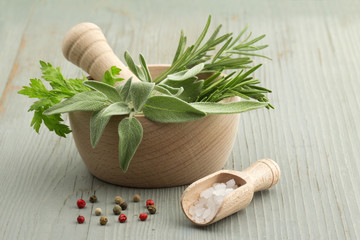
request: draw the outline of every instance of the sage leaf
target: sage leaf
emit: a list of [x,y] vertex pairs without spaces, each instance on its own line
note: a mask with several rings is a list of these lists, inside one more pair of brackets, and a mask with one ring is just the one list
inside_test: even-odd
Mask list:
[[137,75],[137,70],[135,66],[136,66],[130,54],[126,51],[125,50],[124,57],[124,58],[129,68],[133,73]]
[[169,86],[173,88],[183,88],[183,90],[179,95],[178,93],[177,97],[187,102],[194,102],[200,94],[202,90],[204,82],[204,80],[197,80],[197,78],[196,77],[192,77],[184,80],[178,81],[176,81],[168,79],[166,80],[162,83],[161,84]]
[[182,87],[178,88],[174,88],[169,86],[165,84],[161,84],[155,85],[154,90],[159,91],[157,92],[163,93],[168,95],[179,96],[184,90],[184,88]]
[[144,76],[144,77],[146,81],[151,83],[152,81],[152,80],[147,64],[142,54],[139,55],[139,60],[141,65]]
[[135,111],[135,112],[139,112],[148,98],[155,85],[154,83],[140,82],[136,82],[131,85],[130,92],[130,98],[134,107]]
[[183,86],[184,90],[178,97],[183,100],[187,102],[194,102],[200,94],[203,86],[204,81],[202,80],[198,80],[191,83],[187,84]]
[[126,172],[129,166],[130,162],[134,155],[142,139],[143,135],[143,129],[141,123],[134,117],[130,118],[125,118],[120,122],[118,126],[119,142],[119,161],[120,167],[124,173]]
[[168,79],[175,80],[184,80],[189,78],[194,77],[201,72],[204,67],[204,63],[199,63],[201,64],[196,65],[190,69],[178,72],[167,76]]
[[227,114],[240,113],[257,109],[268,106],[268,103],[251,101],[239,101],[237,102],[222,103],[218,102],[202,102],[190,103],[191,106],[201,111],[205,112],[209,114]]
[[90,136],[91,144],[93,148],[96,147],[96,146],[100,139],[105,128],[109,121],[111,117],[112,116],[104,116],[104,113],[107,108],[103,108],[102,110],[94,112],[91,117],[90,122]]
[[85,92],[79,93],[49,108],[42,113],[45,115],[49,115],[69,112],[76,111],[97,111],[108,105],[109,105],[109,101],[107,97],[103,94],[99,92],[95,91],[89,91]]
[[104,116],[124,115],[129,114],[131,111],[127,104],[121,102],[118,102],[114,103],[105,108],[102,114]]
[[127,51],[125,51],[124,56],[124,58],[130,70],[136,75],[138,79],[144,82],[146,82],[145,76],[144,75],[141,69],[136,65],[131,56]]
[[153,96],[148,99],[143,108],[143,112],[146,117],[153,121],[158,122],[166,123],[185,122],[196,120],[206,116],[206,113],[202,112],[202,111],[195,108],[186,102],[182,100],[175,97],[169,96]]
[[125,84],[119,85],[115,88],[118,93],[120,97],[122,102],[129,102],[130,96],[129,92],[130,92],[131,85],[132,81],[132,77],[130,77],[126,82]]
[[99,111],[93,113],[91,118],[90,121],[90,135],[91,143],[93,148],[96,146],[102,135],[103,131],[111,117],[111,116],[116,115],[122,115],[129,114],[130,110],[127,104],[119,102],[115,103],[114,103],[107,107],[102,109]]
[[144,82],[146,82],[145,76],[141,68],[137,65],[135,65],[136,71],[137,71],[137,75],[138,79]]
[[94,81],[84,81],[84,85],[95,90],[104,94],[111,102],[115,102],[122,101],[122,100],[118,93],[114,87],[109,85],[105,83]]

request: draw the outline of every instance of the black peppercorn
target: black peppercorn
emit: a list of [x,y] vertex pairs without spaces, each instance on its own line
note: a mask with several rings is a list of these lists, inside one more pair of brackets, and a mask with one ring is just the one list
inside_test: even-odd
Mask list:
[[90,202],[93,203],[97,202],[97,196],[95,195],[91,195],[89,199]]
[[126,210],[127,208],[127,203],[124,201],[120,203],[120,208],[121,206],[122,210]]

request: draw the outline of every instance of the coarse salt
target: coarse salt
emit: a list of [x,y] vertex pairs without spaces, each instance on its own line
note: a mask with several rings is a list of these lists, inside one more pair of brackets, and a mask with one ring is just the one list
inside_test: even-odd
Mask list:
[[192,220],[198,223],[203,223],[211,221],[215,216],[223,201],[225,197],[238,187],[233,178],[225,183],[216,183],[211,187],[205,190],[200,193],[200,198],[190,207],[189,212],[192,218]]

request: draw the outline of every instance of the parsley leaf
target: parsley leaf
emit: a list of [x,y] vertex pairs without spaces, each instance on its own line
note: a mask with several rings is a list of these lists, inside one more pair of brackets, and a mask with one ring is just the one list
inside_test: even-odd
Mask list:
[[107,84],[111,86],[114,86],[116,82],[118,82],[124,80],[123,78],[117,78],[116,76],[120,74],[121,69],[116,67],[117,66],[112,66],[110,70],[111,71],[106,71],[102,80],[102,82]]
[[[29,86],[23,86],[22,90],[18,91],[19,94],[25,95],[31,98],[35,98],[39,99],[31,105],[28,111],[33,111],[34,115],[32,120],[31,125],[38,134],[43,122],[50,131],[54,131],[58,135],[64,137],[71,132],[68,126],[62,123],[64,120],[62,119],[60,114],[46,115],[43,114],[46,110],[61,102],[64,99],[70,98],[76,94],[93,90],[82,83],[88,80],[84,75],[83,78],[67,79],[63,76],[59,67],[54,67],[49,63],[40,60],[40,64],[42,73],[42,79],[35,78],[30,80]],[[121,70],[114,66],[108,71],[106,71],[102,81],[109,85],[114,86],[116,82],[122,81],[124,78],[117,78]],[[47,89],[43,82],[47,81],[52,89]]]
[[81,79],[67,79],[63,76],[59,67],[55,68],[49,63],[45,63],[44,61],[40,61],[42,74],[42,78],[49,83],[52,89],[48,91],[41,79],[34,78],[30,80],[29,86],[23,86],[23,89],[17,93],[28,96],[30,98],[38,98],[39,100],[35,101],[30,107],[28,111],[34,111],[34,115],[31,124],[35,131],[38,132],[43,122],[50,131],[54,131],[58,135],[64,137],[71,131],[67,125],[63,124],[63,120],[59,114],[49,115],[51,116],[46,116],[42,113],[49,108],[60,102],[65,98],[69,98],[75,95],[75,94],[91,90],[82,84],[88,78],[84,77]]

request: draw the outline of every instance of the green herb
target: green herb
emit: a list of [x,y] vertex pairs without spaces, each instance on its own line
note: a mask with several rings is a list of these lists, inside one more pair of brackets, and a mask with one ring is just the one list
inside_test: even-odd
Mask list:
[[79,93],[73,96],[68,99],[57,104],[49,108],[42,113],[45,115],[50,115],[69,112],[78,111],[97,111],[101,109],[110,104],[110,102],[107,97],[103,94],[99,92],[91,91],[87,91],[85,92]]
[[83,81],[83,84],[93,91],[88,91],[77,94],[47,109],[43,114],[47,115],[77,111],[94,111],[90,120],[90,137],[92,146],[96,147],[107,124],[111,117],[115,115],[130,115],[122,120],[119,124],[119,162],[122,169],[126,171],[132,158],[135,153],[137,148],[141,141],[143,132],[141,124],[133,115],[141,112],[143,107],[153,90],[155,83],[139,82],[132,83],[131,77],[125,84],[114,87],[101,82],[89,81]]
[[[63,121],[59,113],[53,112],[50,114],[44,114],[45,111],[51,107],[59,103],[64,99],[70,98],[79,93],[90,91],[90,89],[82,83],[88,79],[84,76],[80,79],[67,79],[63,76],[59,67],[55,68],[49,63],[45,63],[44,61],[40,61],[42,74],[42,78],[49,83],[52,89],[48,90],[40,79],[30,79],[30,83],[29,86],[23,86],[23,89],[17,93],[25,95],[31,98],[36,98],[40,99],[36,101],[30,106],[29,111],[34,111],[34,114],[31,125],[38,133],[43,122],[50,131],[54,131],[58,135],[64,137],[71,132],[68,126],[62,123]],[[114,77],[122,71],[118,67],[113,67],[104,74],[103,82],[112,85],[116,82],[124,79]],[[95,109],[103,103],[97,103],[93,101],[88,110]],[[81,95],[75,98],[75,103],[77,100],[84,101],[81,98],[86,95]],[[78,108],[82,104],[77,102]]]
[[220,76],[221,72],[217,72],[212,76],[205,80],[204,86],[196,101],[199,102],[218,102],[226,98],[237,96],[242,98],[246,100],[254,99],[260,102],[265,102],[267,108],[273,108],[272,104],[267,103],[268,101],[264,94],[267,93],[271,93],[271,90],[257,86],[261,81],[248,76],[252,73],[262,65],[260,64],[245,72],[241,71],[235,75],[235,72],[225,77],[225,75],[216,81],[213,80],[214,77]]
[[131,99],[134,110],[134,112],[141,112],[143,106],[147,100],[151,93],[153,89],[155,84],[153,83],[141,82],[143,83],[138,82],[131,84],[130,93],[130,99]]
[[[171,67],[156,78],[153,82],[165,84],[172,87],[184,88],[183,93],[178,97],[188,102],[218,102],[226,98],[237,96],[247,100],[254,99],[260,102],[269,102],[263,93],[270,93],[270,90],[256,86],[261,82],[249,76],[262,65],[260,64],[251,68],[250,65],[253,61],[250,57],[254,56],[268,58],[267,57],[253,52],[266,48],[268,45],[261,45],[255,46],[253,45],[265,37],[265,34],[250,40],[251,33],[244,38],[243,37],[247,29],[247,27],[242,30],[234,40],[231,33],[225,34],[219,37],[217,37],[222,25],[218,26],[214,32],[202,46],[200,46],[204,39],[208,31],[212,17],[210,15],[204,29],[197,40],[194,44],[186,48],[186,37],[182,30],[176,53]],[[220,77],[225,69],[234,69],[241,70],[239,73],[233,72],[226,77]],[[212,74],[204,82],[197,80],[197,74],[205,73]],[[224,43],[218,51],[214,51],[217,45]],[[270,104],[266,104],[266,108],[274,107]],[[250,68],[247,72],[245,70]]]
[[[107,112],[112,112],[107,109],[111,109],[114,104],[113,104],[108,107],[109,108],[104,108],[101,110],[93,112],[93,113],[90,120],[90,132],[91,132],[90,136],[91,144],[93,148],[96,146],[100,139],[104,130],[112,115],[107,115],[103,112],[109,111]],[[120,113],[126,114],[126,111]]]
[[112,66],[110,70],[111,71],[106,71],[102,80],[102,82],[107,84],[111,86],[114,86],[116,82],[119,82],[125,79],[120,78],[116,77],[120,74],[121,71],[122,70],[115,66]]
[[98,95],[102,94],[103,95],[112,102],[117,102],[122,100],[117,91],[115,88],[107,84],[101,82],[91,81],[84,81],[83,84],[88,87],[94,90],[98,91]]
[[65,79],[61,73],[60,68],[54,68],[51,64],[40,61],[42,76],[44,80],[50,83],[52,90],[48,90],[40,79],[30,79],[30,86],[25,86],[18,93],[26,95],[30,98],[38,98],[39,100],[33,103],[29,109],[29,111],[34,111],[34,116],[30,125],[38,132],[42,123],[44,123],[50,131],[55,131],[60,136],[64,137],[71,132],[68,126],[61,123],[63,120],[60,116],[60,114],[55,114],[48,116],[43,114],[44,111],[58,103],[65,98],[69,98],[80,92],[88,91],[89,89],[81,83],[86,80],[86,78],[80,79]]
[[126,171],[134,154],[142,139],[143,133],[143,129],[141,123],[134,117],[130,117],[128,118],[124,118],[120,123],[118,127],[119,139],[119,156],[120,166],[123,171]]
[[265,107],[269,104],[265,103],[249,101],[237,101],[239,102],[220,103],[204,102],[200,102],[190,103],[190,105],[196,109],[197,109],[208,114],[227,114],[240,113]]
[[[253,45],[265,37],[265,34],[251,40],[249,40],[251,33],[242,41],[242,37],[246,31],[247,27],[241,31],[241,32],[233,41],[232,37],[232,33],[228,33],[221,36],[217,37],[222,25],[218,26],[214,32],[204,44],[200,46],[204,39],[208,31],[211,21],[211,17],[210,15],[204,29],[194,44],[185,49],[186,39],[182,30],[177,50],[171,67],[165,71],[154,80],[155,83],[159,83],[171,74],[188,69],[189,68],[200,63],[205,63],[203,72],[213,72],[222,71],[225,69],[240,69],[249,68],[251,61],[250,56],[268,57],[262,55],[253,53],[255,51],[263,49],[267,47],[267,45],[263,45],[255,46]],[[214,48],[225,41],[225,43],[216,53],[212,54],[210,52],[216,49]],[[241,57],[241,55],[245,55],[249,57]]]
[[[65,79],[61,73],[60,68],[55,68],[49,63],[40,62],[44,80],[49,82],[52,89],[48,90],[40,79],[30,79],[30,86],[26,86],[18,93],[39,99],[30,107],[29,111],[34,111],[34,117],[31,124],[38,133],[42,122],[52,131],[63,137],[70,132],[69,127],[63,124],[60,114],[75,111],[93,111],[90,121],[90,138],[92,147],[96,147],[105,128],[112,116],[119,115],[125,116],[119,123],[118,127],[119,143],[119,165],[125,173],[142,139],[143,131],[141,123],[135,116],[142,115],[153,121],[164,123],[173,123],[193,121],[204,117],[209,114],[225,114],[240,113],[265,107],[272,108],[264,94],[272,91],[257,85],[261,82],[251,76],[261,65],[249,66],[254,61],[250,57],[258,56],[266,57],[253,52],[267,47],[267,45],[253,46],[265,36],[264,35],[250,40],[251,33],[243,39],[247,27],[234,39],[230,33],[217,37],[222,25],[218,26],[210,37],[202,44],[207,34],[210,24],[210,16],[205,27],[199,37],[193,45],[186,47],[187,38],[182,31],[177,49],[171,67],[152,80],[145,58],[139,54],[139,67],[127,51],[124,56],[129,68],[141,82],[133,82],[131,78],[127,79],[125,83],[115,86],[116,82],[124,80],[116,76],[122,71],[115,66],[105,73],[102,82],[90,81],[85,78],[79,79]],[[219,102],[227,98],[236,96],[248,100],[253,99],[258,101]],[[222,72],[226,69],[236,70],[226,75]]]
[[128,65],[129,69],[138,77],[138,79],[144,82],[152,82],[152,79],[146,63],[144,58],[140,53],[139,57],[141,68],[136,65],[133,60],[129,53],[126,51],[124,54],[124,56],[125,60]]
[[157,122],[169,123],[180,122],[186,122],[195,120],[206,116],[206,113],[193,107],[188,103],[178,98],[171,96],[154,96],[149,98],[144,106],[143,111],[145,116],[150,119]]

